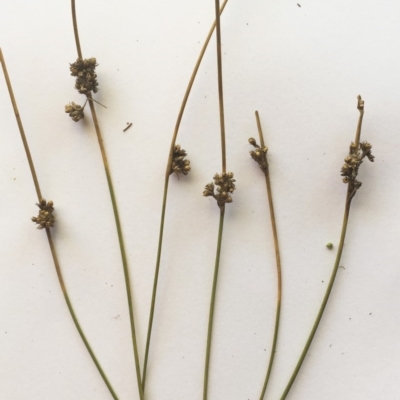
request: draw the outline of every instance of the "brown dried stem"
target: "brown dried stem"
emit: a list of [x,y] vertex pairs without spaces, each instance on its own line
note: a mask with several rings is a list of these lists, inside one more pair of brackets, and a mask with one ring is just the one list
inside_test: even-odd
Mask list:
[[[133,306],[130,281],[128,264],[126,255],[118,209],[111,176],[107,157],[96,112],[91,93],[90,92],[86,95],[89,100],[89,104],[102,157],[112,204],[117,231],[122,262],[123,266],[128,303],[131,331],[131,336],[133,348],[137,382],[140,399],[143,400],[144,396],[141,381],[140,364],[139,359],[137,342],[134,318]],[[75,0],[71,0],[72,15],[77,52],[80,59],[83,59],[80,45],[75,6]]]
[[[279,328],[281,309],[282,287],[282,278],[280,254],[274,208],[273,202],[271,185],[269,171],[268,167],[264,172],[265,176],[269,206],[272,230],[273,234],[277,272],[277,287],[278,285],[277,298],[276,313],[274,331],[273,339],[269,363],[266,376],[260,397],[260,400],[264,398],[268,384],[274,361],[276,351]],[[260,120],[258,111],[255,112],[261,147],[265,147],[264,139]]]
[[[69,311],[80,336],[83,341],[85,346],[111,394],[114,400],[118,400],[117,396],[89,343],[83,331],[76,315],[68,294],[64,281],[61,269],[52,237],[50,229],[46,227],[45,229],[54,264],[61,289]],[[5,62],[1,48],[0,49],[0,60],[13,108],[24,147],[33,180],[39,203],[42,199],[40,187],[33,161],[18,109]]]

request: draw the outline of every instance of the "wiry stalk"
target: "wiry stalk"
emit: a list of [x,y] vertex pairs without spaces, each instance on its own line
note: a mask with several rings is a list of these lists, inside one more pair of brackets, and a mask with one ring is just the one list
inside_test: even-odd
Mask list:
[[[296,366],[288,383],[280,399],[281,400],[285,400],[297,376],[306,356],[314,337],[324,312],[332,290],[339,266],[343,249],[349,217],[351,202],[354,196],[354,186],[348,182],[348,187],[347,191],[343,221],[341,235],[336,258],[330,280],[328,285],[321,305],[311,331]],[[364,116],[364,103],[359,95],[358,100],[358,108],[360,112],[357,128],[355,139],[355,148],[358,149],[360,144],[360,139],[363,116]]]
[[[269,206],[271,222],[273,234],[277,271],[277,284],[278,288],[277,297],[276,313],[274,331],[273,339],[269,362],[266,376],[260,397],[260,400],[263,400],[268,384],[274,361],[276,351],[279,328],[281,308],[282,286],[282,278],[280,254],[275,216],[273,202],[271,185],[269,172],[269,168],[267,167],[264,172],[265,176]],[[265,147],[264,139],[258,111],[255,112],[261,147]]]
[[[151,303],[146,342],[142,381],[143,390],[145,390],[146,379],[149,354],[151,337],[154,317],[157,289],[161,258],[165,217],[168,191],[169,179],[171,175],[171,166],[173,159],[173,155],[180,126],[183,115],[191,90],[202,60],[216,26],[216,22],[215,21],[211,27],[201,51],[192,74],[183,99],[177,119],[171,143],[169,155],[165,175],[164,188],[159,236],[156,265],[153,286]],[[221,7],[219,13],[221,15],[228,1],[229,0],[225,0]]]
[[[64,281],[61,269],[52,237],[50,228],[45,228],[49,245],[57,275],[63,295],[72,318],[75,325],[82,340],[99,372],[102,377],[112,396],[116,400],[118,400],[118,398],[89,343],[81,327],[74,310],[67,291]],[[2,65],[3,71],[10,97],[20,133],[28,161],[39,203],[42,199],[42,196],[39,183],[33,161],[18,109],[17,105],[7,70],[6,64],[0,47],[0,61]]]
[[[203,389],[203,400],[207,400],[208,396],[208,387],[211,349],[213,325],[216,293],[217,286],[222,239],[225,211],[225,203],[220,208],[220,216],[218,236],[216,258],[215,264],[211,298],[208,325],[206,352]],[[221,142],[222,162],[222,170],[223,174],[226,173],[226,151],[225,128],[223,92],[222,69],[221,38],[221,29],[219,7],[219,0],[215,0],[216,26],[217,56],[219,106]]]
[[204,376],[203,391],[203,400],[207,400],[208,396],[209,368],[210,364],[211,347],[213,326],[215,305],[216,293],[218,277],[219,270],[220,256],[221,251],[223,230],[224,220],[224,210],[221,209],[220,215],[218,235],[217,244],[217,248],[215,264],[211,297],[209,315],[207,335],[206,355],[205,364]]
[[[129,311],[131,334],[136,372],[136,377],[140,399],[143,400],[144,396],[141,381],[141,377],[139,357],[135,327],[133,306],[130,282],[128,263],[123,238],[122,231],[116,199],[106,153],[100,129],[94,104],[90,92],[87,96],[89,100],[89,104],[101,153],[107,180],[108,187],[110,194],[113,210],[118,236],[120,250],[124,273],[126,288]],[[74,32],[78,56],[81,59],[83,59],[80,45],[75,6],[75,0],[71,0],[72,13]]]

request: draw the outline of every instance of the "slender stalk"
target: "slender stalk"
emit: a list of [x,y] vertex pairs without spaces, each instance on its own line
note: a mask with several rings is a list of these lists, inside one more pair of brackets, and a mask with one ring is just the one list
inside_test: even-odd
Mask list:
[[203,400],[207,400],[208,396],[209,366],[210,362],[211,344],[213,325],[214,314],[217,283],[218,277],[220,257],[222,241],[223,230],[224,220],[224,209],[221,209],[220,216],[218,236],[216,257],[214,273],[210,306],[207,337],[206,356],[204,375],[203,394]]
[[[276,313],[274,330],[273,341],[271,350],[269,363],[266,376],[260,397],[260,400],[263,400],[268,384],[274,361],[276,351],[279,328],[281,309],[282,287],[282,279],[281,264],[277,230],[272,194],[269,172],[269,168],[267,168],[265,172],[265,176],[269,206],[272,230],[273,234],[277,271],[277,287],[278,285],[277,300]],[[265,146],[261,124],[258,112],[257,110],[255,113],[259,135],[261,147]]]
[[[340,239],[336,258],[329,283],[326,290],[322,303],[311,331],[298,361],[290,379],[280,399],[281,400],[285,400],[298,374],[310,347],[323,315],[333,287],[339,266],[342,254],[345,239],[349,216],[351,203],[354,194],[352,185],[348,184],[344,214]],[[359,145],[363,118],[364,114],[364,110],[359,108],[360,112],[355,139],[355,143],[357,150]]]
[[[131,331],[131,336],[133,348],[137,382],[140,400],[144,400],[143,387],[142,389],[140,366],[137,342],[134,317],[133,306],[130,281],[129,270],[123,238],[122,231],[116,199],[111,176],[107,157],[95,108],[90,92],[87,96],[89,100],[89,104],[95,129],[102,157],[107,180],[108,187],[111,199],[113,210],[118,236],[120,250],[124,273],[126,288],[129,312]],[[72,15],[74,31],[78,57],[82,59],[82,53],[80,45],[75,6],[75,0],[71,0]]]
[[[64,296],[66,303],[74,323],[83,342],[111,394],[114,400],[118,400],[118,398],[89,343],[80,325],[71,302],[66,288],[53,241],[50,229],[46,227],[46,232],[49,245],[62,292]],[[25,150],[37,195],[39,202],[41,201],[42,197],[39,183],[27,140],[24,130],[11,84],[7,70],[5,60],[3,56],[1,48],[0,49],[0,61],[2,65],[3,71],[10,97]]]
[[[225,204],[220,207],[220,218],[218,236],[216,259],[214,270],[214,274],[209,314],[207,340],[205,366],[204,372],[203,395],[203,400],[207,400],[208,396],[208,387],[210,363],[212,337],[213,321],[214,317],[215,303],[219,266],[224,221],[225,209]],[[215,0],[216,26],[217,55],[218,77],[219,107],[221,141],[222,161],[222,169],[223,173],[226,173],[226,156],[225,133],[224,108],[223,95],[222,68],[221,41],[221,31],[219,9],[219,0]]]
[[222,171],[226,173],[226,155],[225,132],[224,105],[223,94],[222,68],[221,40],[221,30],[219,10],[219,0],[215,0],[216,22],[216,28],[217,50],[217,58],[218,80],[219,103],[220,121],[221,141],[222,163]]
[[[165,216],[168,192],[168,188],[172,161],[173,161],[173,154],[181,122],[188,99],[198,71],[204,55],[210,41],[216,25],[215,21],[211,27],[196,63],[186,90],[180,109],[175,126],[170,148],[165,175],[164,188],[161,217],[157,256],[154,278],[150,311],[147,334],[142,380],[143,391],[145,391],[145,387],[149,354],[151,337],[155,310],[156,298],[161,258]],[[221,15],[228,1],[229,0],[225,0],[218,13]]]

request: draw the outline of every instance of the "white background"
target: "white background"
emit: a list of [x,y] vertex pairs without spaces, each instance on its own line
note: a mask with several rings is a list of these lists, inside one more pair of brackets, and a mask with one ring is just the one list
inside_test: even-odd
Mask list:
[[[353,202],[343,256],[334,290],[312,346],[288,400],[399,400],[400,384],[400,268],[400,188],[399,184],[400,104],[400,3],[393,0],[296,0],[290,1],[230,0],[222,18],[223,62],[226,115],[228,171],[234,171],[238,186],[226,216],[217,298],[210,378],[209,400],[258,400],[270,351],[276,299],[276,269],[263,173],[249,157],[248,137],[257,135],[254,111],[259,110],[269,151],[270,168],[282,256],[284,286],[281,329],[275,365],[266,399],[278,400],[291,374],[316,315],[332,269],[340,233],[346,190],[339,173],[354,134],[358,117],[356,95],[361,94],[366,101],[362,139],[372,142],[376,161],[363,163],[359,179],[364,183]],[[54,237],[69,293],[84,329],[121,400],[137,398],[125,288],[115,226],[99,149],[89,113],[83,123],[73,123],[63,111],[68,101],[82,102],[68,68],[76,57],[69,1],[2,1],[0,16],[0,44],[4,53],[44,196],[55,201],[57,220]],[[198,54],[214,18],[213,0],[111,1],[78,0],[77,6],[83,56],[97,58],[100,90],[95,98],[109,108],[97,107],[115,186],[129,259],[140,353],[143,357],[158,236],[164,174],[171,137],[181,100]],[[29,219],[37,212],[34,188],[4,80],[0,78],[0,207],[2,211],[0,239],[0,398],[4,400],[107,400],[111,397],[75,329],[60,290],[45,235]],[[201,398],[208,312],[216,244],[219,211],[213,199],[202,197],[203,186],[221,171],[215,41],[214,37],[203,61],[184,116],[178,142],[188,151],[193,170],[187,178],[171,177],[158,298],[148,374],[147,400],[195,400]],[[335,244],[334,251],[324,247],[328,240]],[[128,121],[134,124],[127,132],[121,132]]]

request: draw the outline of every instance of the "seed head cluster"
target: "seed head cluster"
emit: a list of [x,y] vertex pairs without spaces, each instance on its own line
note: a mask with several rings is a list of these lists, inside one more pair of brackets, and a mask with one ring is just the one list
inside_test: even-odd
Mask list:
[[84,116],[83,107],[73,102],[71,102],[71,103],[65,106],[65,112],[68,113],[72,120],[76,122],[77,122],[85,117]]
[[37,229],[41,229],[53,227],[55,223],[55,220],[53,202],[51,201],[46,202],[46,200],[45,199],[41,199],[39,203],[35,204],[40,208],[39,213],[37,217],[32,217],[32,221],[36,223],[38,225]]
[[267,157],[268,147],[264,146],[263,148],[259,146],[254,138],[251,138],[248,140],[251,145],[254,146],[255,150],[251,151],[250,152],[251,157],[258,163],[261,169],[264,173],[268,173],[268,166]]
[[91,91],[95,93],[98,91],[98,87],[97,76],[95,72],[95,69],[98,64],[96,62],[96,58],[84,59],[77,58],[76,62],[70,64],[71,75],[76,77],[75,88],[82,94],[90,94]]
[[182,175],[187,175],[191,169],[190,164],[190,160],[184,158],[187,154],[187,152],[183,149],[181,149],[180,145],[175,145],[173,156],[173,160],[172,162],[170,174],[175,173],[179,176],[180,173],[184,174]]
[[343,176],[343,182],[350,185],[351,194],[350,198],[354,197],[355,193],[362,186],[362,182],[358,181],[357,178],[360,166],[362,163],[365,157],[367,157],[369,161],[374,162],[374,157],[371,152],[372,147],[370,143],[366,142],[361,142],[357,148],[356,144],[353,141],[350,146],[349,154],[344,160],[345,163],[342,167],[341,172],[341,176]]
[[[230,203],[233,201],[231,195],[235,189],[235,179],[233,179],[234,174],[231,172],[226,173],[224,172],[220,174],[215,174],[213,178],[215,183],[210,183],[206,185],[204,190],[203,195],[207,197],[210,196],[214,197],[217,201],[218,206],[222,209],[226,203]],[[217,187],[215,191],[215,186]]]

